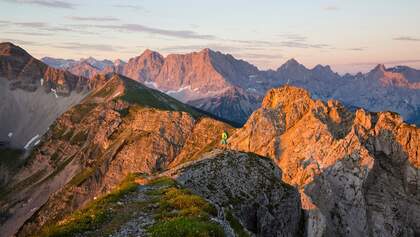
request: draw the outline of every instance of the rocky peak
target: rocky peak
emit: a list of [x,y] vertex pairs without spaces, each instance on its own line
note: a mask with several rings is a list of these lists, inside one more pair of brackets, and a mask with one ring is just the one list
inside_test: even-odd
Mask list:
[[124,65],[122,72],[125,75],[133,79],[137,80],[141,82],[150,81],[155,79],[159,73],[164,63],[164,57],[158,53],[148,49],[146,49],[142,54],[136,57],[129,59],[128,63]]
[[0,55],[3,56],[8,56],[25,57],[30,57],[30,56],[25,50],[20,47],[9,42],[2,42],[4,43],[0,43]]
[[324,66],[319,64],[315,66],[312,70],[317,72],[326,73],[330,73],[334,74],[334,73],[329,65]]
[[[215,51],[209,48],[205,48],[201,50],[202,51],[196,52],[199,54],[203,56],[203,57],[207,57],[210,61],[213,56],[214,58],[214,54],[215,56],[216,54],[220,56],[221,55],[223,55],[223,54],[217,51]],[[224,55],[226,56],[231,56],[229,55]]]
[[302,102],[309,103],[311,100],[309,92],[301,88],[286,85],[282,87],[269,90],[262,102],[262,108],[276,108],[280,106],[283,107],[287,107]]
[[287,61],[277,69],[277,71],[284,70],[293,70],[299,68],[304,68],[306,69],[303,65],[299,63],[296,59],[292,58]]
[[143,58],[141,59],[145,58],[149,58],[155,60],[162,60],[164,57],[159,53],[155,51],[148,49],[147,49],[142,52],[144,53],[142,53],[137,57]]
[[379,64],[373,68],[369,73],[369,74],[378,73],[385,73],[387,70],[384,64]]
[[285,64],[283,65],[293,66],[300,65],[300,63],[294,58],[290,58],[292,59],[287,60]]

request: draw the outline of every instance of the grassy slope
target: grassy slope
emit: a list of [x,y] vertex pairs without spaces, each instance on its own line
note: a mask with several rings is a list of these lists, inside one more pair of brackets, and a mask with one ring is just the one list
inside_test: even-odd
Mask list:
[[[47,237],[58,236],[107,236],[117,231],[129,220],[135,218],[138,213],[147,214],[153,218],[153,223],[148,226],[146,232],[151,236],[174,236],[172,237],[191,236],[214,237],[224,236],[223,229],[209,218],[218,214],[213,206],[203,199],[178,186],[172,179],[166,178],[162,178],[156,179],[145,185],[136,184],[136,175],[130,175],[119,187],[109,194],[94,201],[85,208],[74,213],[58,223],[43,228],[41,232],[34,235]],[[125,202],[123,200],[130,200],[130,196],[138,195],[139,191],[147,196],[146,200]]]

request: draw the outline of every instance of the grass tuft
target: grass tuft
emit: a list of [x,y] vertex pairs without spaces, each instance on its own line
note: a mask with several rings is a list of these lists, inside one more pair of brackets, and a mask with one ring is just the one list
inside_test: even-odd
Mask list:
[[205,237],[218,236],[224,236],[224,233],[221,227],[215,222],[211,221],[210,217],[217,215],[217,209],[201,197],[191,193],[189,190],[178,187],[174,181],[168,178],[163,177],[152,181],[153,185],[170,185],[157,193],[156,189],[148,195],[157,195],[156,200],[158,200],[159,206],[156,216],[157,222],[147,230],[152,237],[157,236],[201,236]]
[[152,226],[149,231],[151,237],[221,237],[225,235],[222,229],[219,225],[207,221],[203,221],[197,218],[185,217],[179,217],[165,222],[161,222]]

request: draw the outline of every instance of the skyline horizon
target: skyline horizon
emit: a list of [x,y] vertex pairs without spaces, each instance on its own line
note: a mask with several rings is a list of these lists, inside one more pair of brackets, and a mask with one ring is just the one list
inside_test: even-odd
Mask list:
[[419,21],[416,9],[420,9],[420,1],[406,0],[396,2],[373,0],[368,2],[361,0],[307,0],[295,2],[268,0],[260,2],[234,0],[229,2],[218,0],[212,2],[183,0],[172,2],[158,1],[110,0],[105,1],[93,0],[88,1],[76,0],[0,0],[0,8],[4,10],[0,18],[0,41],[12,41],[31,51],[34,56],[39,57],[45,56],[76,59],[92,56],[96,58],[129,59],[143,49],[150,48],[164,55],[172,53],[186,53],[206,48],[210,48],[230,54],[247,61],[261,69],[273,69],[291,58],[296,58],[303,64],[312,67],[318,64],[329,65],[339,73],[350,73],[365,72],[378,63],[392,66],[400,64],[420,69],[420,29],[415,23]]
[[416,70],[420,70],[420,68],[409,66],[399,62],[375,63],[362,63],[366,65],[371,65],[364,71],[346,72],[342,72],[335,70],[331,64],[317,64],[310,66],[308,66],[300,61],[299,59],[293,57],[288,59],[281,63],[275,68],[262,68],[254,64],[243,58],[237,57],[235,55],[218,50],[215,50],[211,48],[203,48],[199,50],[186,52],[182,53],[171,53],[163,54],[155,49],[145,48],[144,50],[140,50],[140,53],[134,56],[130,57],[126,59],[116,58],[100,58],[93,56],[84,57],[78,58],[70,58],[56,57],[48,55],[40,56],[36,56],[20,45],[16,43],[12,42],[0,42],[1,43],[11,43],[20,47],[36,58],[42,61],[43,58],[47,58],[79,61],[87,59],[92,58],[99,61],[108,60],[114,62],[118,60],[121,60],[127,63],[131,59],[132,59],[141,55],[148,50],[159,53],[161,55],[165,58],[169,55],[183,55],[193,53],[198,53],[204,50],[209,49],[215,52],[219,52],[225,55],[229,55],[233,56],[236,60],[242,60],[256,67],[261,71],[268,71],[272,70],[274,71],[278,69],[289,61],[294,60],[298,63],[304,67],[309,70],[313,70],[316,66],[330,67],[333,72],[337,73],[341,76],[348,74],[355,75],[359,73],[365,74],[375,69],[377,66],[382,65],[387,69],[396,67],[401,66],[406,66],[412,68]]

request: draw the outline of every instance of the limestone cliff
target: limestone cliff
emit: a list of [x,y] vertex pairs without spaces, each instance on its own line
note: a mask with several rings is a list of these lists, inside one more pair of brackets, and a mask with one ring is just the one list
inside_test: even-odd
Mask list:
[[311,99],[309,93],[302,89],[289,86],[270,90],[262,103],[262,107],[253,114],[243,128],[237,131],[229,140],[232,149],[247,151],[272,158],[283,171],[283,181],[298,188],[301,192],[302,206],[306,211],[307,215],[306,231],[308,236],[417,236],[420,232],[420,175],[420,130],[403,122],[400,116],[390,112],[372,113],[359,109],[354,112],[349,111],[338,102],[331,100],[327,103]]

